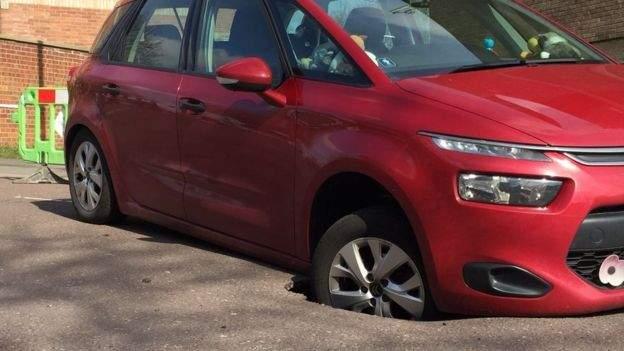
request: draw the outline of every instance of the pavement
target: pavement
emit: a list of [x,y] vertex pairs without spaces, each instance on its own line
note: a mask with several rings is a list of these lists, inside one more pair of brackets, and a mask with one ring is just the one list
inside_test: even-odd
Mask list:
[[502,350],[620,350],[624,341],[624,314],[617,312],[579,318],[478,318],[447,316],[435,321],[417,322],[385,319],[332,309],[307,300],[305,283],[291,284],[301,278],[292,272],[222,249],[161,227],[133,219],[116,226],[92,226],[77,221],[66,185],[17,185],[4,178],[10,169],[0,163],[0,350],[334,350],[347,349],[370,350]]
[[30,175],[37,169],[38,165],[24,162],[20,160],[12,159],[0,159],[0,176],[7,178],[21,178],[26,177]]
[[[38,164],[30,163],[15,159],[6,159],[0,158],[0,177],[11,179],[20,179],[25,178],[30,176],[37,171],[41,167]],[[66,171],[64,166],[48,166],[53,173],[66,180],[67,176]]]

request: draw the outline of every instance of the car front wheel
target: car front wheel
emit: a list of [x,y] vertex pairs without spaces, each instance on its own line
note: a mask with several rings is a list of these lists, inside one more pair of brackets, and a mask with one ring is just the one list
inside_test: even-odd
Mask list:
[[407,222],[386,208],[372,208],[359,211],[342,218],[330,227],[317,246],[313,261],[313,275],[316,297],[320,303],[334,307],[383,317],[418,320],[430,317],[434,310],[432,298],[429,293],[415,242],[411,237],[411,231]]

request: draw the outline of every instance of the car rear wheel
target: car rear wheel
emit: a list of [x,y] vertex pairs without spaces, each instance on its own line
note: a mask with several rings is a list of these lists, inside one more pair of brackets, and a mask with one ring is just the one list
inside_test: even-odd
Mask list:
[[117,207],[106,161],[99,145],[94,137],[86,131],[82,131],[75,138],[70,151],[69,169],[70,191],[73,204],[80,220],[96,224],[104,224],[119,219],[119,213]]
[[411,238],[412,234],[407,222],[386,208],[369,208],[351,214],[341,219],[330,227],[317,246],[313,261],[313,275],[316,297],[320,303],[334,307],[383,317],[418,320],[430,317],[434,311],[433,302],[428,290],[416,244]]

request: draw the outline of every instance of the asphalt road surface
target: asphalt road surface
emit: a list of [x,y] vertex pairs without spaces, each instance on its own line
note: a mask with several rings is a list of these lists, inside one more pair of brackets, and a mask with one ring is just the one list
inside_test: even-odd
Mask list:
[[317,350],[340,349],[386,350],[487,349],[524,350],[623,349],[624,340],[624,312],[579,318],[527,319],[499,318],[451,318],[430,322],[396,321],[331,309],[308,301],[304,294],[286,288],[294,277],[293,273],[220,249],[164,228],[133,220],[117,227],[88,225],[76,221],[66,185],[14,185],[6,179],[0,179],[0,350]]

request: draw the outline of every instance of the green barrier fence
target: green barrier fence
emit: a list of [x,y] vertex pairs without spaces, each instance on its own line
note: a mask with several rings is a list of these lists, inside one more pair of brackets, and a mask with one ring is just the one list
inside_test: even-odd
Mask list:
[[46,88],[30,87],[25,89],[20,98],[17,109],[12,115],[12,120],[18,124],[18,151],[23,160],[44,165],[63,165],[65,162],[63,146],[63,136],[68,114],[68,92],[66,88]]

